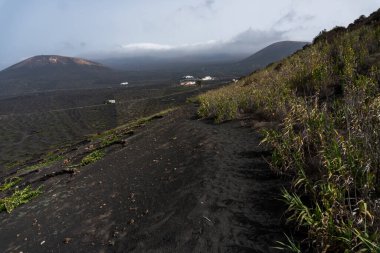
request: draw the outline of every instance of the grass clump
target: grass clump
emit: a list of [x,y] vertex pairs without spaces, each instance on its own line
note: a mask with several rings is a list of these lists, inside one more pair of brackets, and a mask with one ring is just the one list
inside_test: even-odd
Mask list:
[[[310,46],[281,61],[242,79],[238,83],[199,95],[199,116],[212,118],[217,122],[238,118],[242,114],[259,110],[268,116],[282,121],[282,129],[265,131],[264,142],[274,147],[271,164],[273,169],[293,176],[292,187],[283,193],[284,200],[288,206],[288,221],[307,233],[301,245],[302,251],[313,249],[318,252],[380,252],[380,70],[380,20],[374,21],[368,22],[345,29],[334,30],[339,36],[324,33]],[[301,251],[295,242],[284,244],[296,251]],[[373,15],[380,16],[380,12]]]
[[41,194],[42,192],[40,188],[34,189],[33,189],[29,186],[28,186],[21,190],[16,189],[14,193],[11,196],[0,199],[0,212],[5,211],[9,212],[10,213],[17,207],[23,204],[27,203],[32,199]]
[[84,157],[81,161],[80,165],[83,166],[90,164],[102,159],[105,155],[105,152],[101,150],[96,150]]
[[64,157],[58,154],[48,153],[43,159],[42,161],[36,164],[29,166],[18,171],[18,174],[30,171],[37,170],[51,166],[53,164],[58,161],[63,159]]
[[120,126],[116,128],[109,130],[97,135],[92,136],[92,140],[100,140],[100,147],[103,148],[113,144],[114,143],[119,142],[122,138],[124,136],[133,134],[133,130],[144,125],[149,122],[155,119],[160,118],[173,111],[177,109],[178,108],[171,108],[164,110],[152,115],[134,120],[126,124]]
[[22,181],[23,180],[19,177],[13,177],[5,179],[4,183],[1,185],[0,186],[0,191],[6,191],[11,188],[17,185],[18,183]]
[[120,142],[121,139],[115,134],[111,134],[108,136],[104,136],[101,140],[100,147],[102,148],[107,147],[114,144],[118,142]]

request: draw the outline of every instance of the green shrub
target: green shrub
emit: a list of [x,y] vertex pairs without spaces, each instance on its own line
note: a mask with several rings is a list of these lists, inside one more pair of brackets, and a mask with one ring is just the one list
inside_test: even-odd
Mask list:
[[1,185],[0,186],[0,191],[5,191],[15,186],[20,182],[23,180],[19,177],[11,177],[6,179],[5,179],[4,183]]
[[35,197],[41,194],[41,188],[33,189],[29,186],[28,186],[21,190],[17,189],[11,196],[0,199],[0,211],[6,211],[10,213],[17,207],[23,204],[25,204]]
[[105,155],[105,152],[100,150],[96,150],[84,157],[81,161],[80,165],[83,166],[90,164],[102,159]]

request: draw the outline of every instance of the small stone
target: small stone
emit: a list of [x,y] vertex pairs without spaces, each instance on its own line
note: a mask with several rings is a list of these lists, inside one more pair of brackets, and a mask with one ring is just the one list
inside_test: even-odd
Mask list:
[[64,238],[63,241],[64,244],[67,244],[71,242],[72,238]]

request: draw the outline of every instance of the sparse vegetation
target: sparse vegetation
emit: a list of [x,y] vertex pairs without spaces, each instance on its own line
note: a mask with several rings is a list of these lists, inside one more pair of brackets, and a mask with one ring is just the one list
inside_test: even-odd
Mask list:
[[6,179],[5,179],[3,184],[1,185],[0,186],[0,191],[6,191],[11,188],[15,186],[20,182],[23,180],[19,177],[11,177]]
[[9,162],[4,165],[4,168],[7,170],[11,169],[18,166],[22,165],[25,161],[11,161],[13,162]]
[[102,159],[105,155],[105,152],[101,150],[96,150],[94,151],[83,158],[80,164],[82,166],[84,166],[95,162]]
[[100,159],[106,154],[101,150],[113,144],[121,141],[123,137],[133,134],[133,130],[140,127],[156,118],[160,118],[177,108],[170,108],[165,110],[164,110],[155,114],[145,117],[140,118],[124,125],[118,127],[114,129],[109,130],[97,135],[94,135],[92,138],[93,141],[100,140],[99,149],[91,153],[82,159],[80,165],[83,166],[94,162]]
[[11,196],[0,199],[0,212],[5,211],[9,212],[10,213],[17,207],[23,204],[25,204],[35,197],[41,194],[41,188],[33,189],[29,186],[28,186],[21,190],[18,189],[17,188]]
[[42,169],[52,165],[53,164],[58,161],[63,159],[63,156],[59,155],[60,154],[48,153],[43,159],[42,161],[36,164],[29,166],[18,171],[17,174],[18,174],[30,171]]
[[104,132],[100,134],[92,136],[92,140],[100,140],[101,142],[101,148],[111,145],[113,143],[120,141],[123,136],[127,136],[133,134],[133,130],[144,125],[145,124],[153,120],[153,119],[160,118],[172,111],[178,108],[175,107],[174,108],[170,108],[149,116],[140,118],[118,127]]
[[[380,252],[380,123],[380,91],[379,87],[380,73],[380,25],[375,13],[370,22],[355,22],[366,25],[351,25],[349,30],[336,29],[330,33],[322,32],[312,45],[284,60],[257,72],[227,87],[214,91],[210,91],[198,97],[200,117],[212,117],[217,123],[239,117],[239,115],[256,111],[264,112],[268,118],[280,119],[283,123],[281,130],[266,130],[264,141],[274,147],[271,165],[278,172],[293,175],[294,179],[291,189],[284,191],[283,195],[288,207],[288,221],[307,231],[307,239],[302,242],[302,249],[314,249],[318,252]],[[288,246],[297,250],[296,243],[292,242]]]

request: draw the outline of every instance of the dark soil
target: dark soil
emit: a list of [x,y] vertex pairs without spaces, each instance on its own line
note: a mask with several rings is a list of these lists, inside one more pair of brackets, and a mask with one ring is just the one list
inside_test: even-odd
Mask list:
[[271,154],[265,147],[259,146],[260,136],[257,131],[239,121],[234,121],[215,126],[207,121],[195,119],[195,106],[187,105],[160,119],[156,119],[138,130],[131,136],[109,148],[107,155],[101,160],[95,163],[81,168],[73,173],[57,168],[55,173],[36,172],[32,181],[39,178],[44,186],[44,193],[30,202],[17,208],[10,214],[0,213],[0,252],[200,252],[274,252],[275,240],[282,240],[285,231],[283,214],[284,206],[279,199],[281,190],[286,180],[272,173],[265,160]]
[[[87,135],[108,130],[137,118],[143,117],[180,104],[184,104],[187,98],[214,86],[201,88],[170,86],[152,86],[104,89],[61,90],[46,92],[38,92],[0,100],[0,174],[14,162],[32,160],[41,155],[64,144],[68,144],[82,140]],[[115,99],[117,104],[106,104],[107,99]]]

